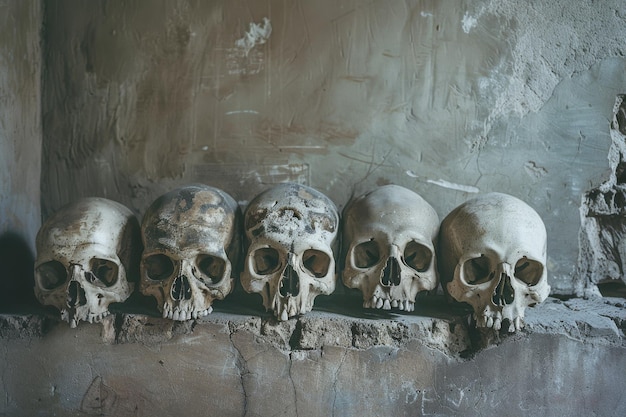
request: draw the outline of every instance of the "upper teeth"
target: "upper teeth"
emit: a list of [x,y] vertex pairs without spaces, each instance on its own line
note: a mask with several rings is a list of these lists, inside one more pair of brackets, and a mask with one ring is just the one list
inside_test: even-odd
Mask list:
[[407,300],[403,300],[389,299],[380,297],[373,295],[370,300],[365,300],[363,304],[363,308],[374,308],[379,309],[390,310],[393,308],[397,308],[400,310],[410,312],[414,311],[414,302]]
[[166,303],[163,307],[163,318],[166,318],[178,321],[183,321],[191,319],[195,319],[206,316],[212,312],[212,308],[210,305],[207,309],[201,310],[192,310],[190,311],[179,306],[177,306],[172,310],[171,306]]

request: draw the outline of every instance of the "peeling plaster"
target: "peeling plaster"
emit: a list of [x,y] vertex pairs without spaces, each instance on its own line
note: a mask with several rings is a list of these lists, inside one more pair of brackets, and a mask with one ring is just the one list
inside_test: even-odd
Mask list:
[[272,31],[272,26],[268,18],[264,16],[262,24],[250,23],[249,29],[242,38],[235,41],[235,45],[243,50],[243,55],[248,56],[251,49],[258,45],[262,45],[266,43],[270,36]]

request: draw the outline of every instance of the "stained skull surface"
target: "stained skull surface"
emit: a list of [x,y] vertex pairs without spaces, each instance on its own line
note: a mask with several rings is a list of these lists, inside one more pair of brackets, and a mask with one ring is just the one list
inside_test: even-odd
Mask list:
[[109,304],[117,302],[124,302],[130,295],[134,285],[127,278],[135,279],[141,250],[141,241],[138,221],[130,210],[121,204],[107,199],[94,197],[81,199],[60,209],[43,224],[36,237],[37,257],[35,264],[35,295],[42,304],[53,306],[60,310],[62,319],[75,328],[79,321],[98,322],[109,313]]
[[315,297],[321,294],[328,295],[334,291],[336,283],[334,252],[337,241],[339,218],[336,207],[330,199],[315,189],[302,185],[289,183],[279,185],[260,194],[251,201],[246,210],[244,223],[248,249],[241,278],[242,287],[248,292],[261,294],[265,309],[272,312],[280,320],[286,320],[290,317],[306,313],[312,309]]
[[473,308],[476,326],[497,329],[504,328],[511,332],[521,329],[524,324],[525,309],[545,300],[549,294],[550,288],[547,281],[546,256],[547,238],[545,226],[537,212],[524,202],[512,196],[499,193],[490,193],[465,202],[451,212],[442,222],[439,241],[440,249],[439,257],[442,286],[454,300],[468,304]]
[[144,215],[141,228],[144,250],[141,261],[141,274],[140,289],[143,294],[154,297],[164,318],[183,321],[208,315],[212,310],[212,301],[224,299],[233,289],[233,273],[239,261],[240,251],[240,210],[236,201],[224,191],[202,184],[193,184],[170,191],[154,201]]
[[342,274],[342,280],[347,287],[360,289],[363,295],[363,307],[389,310],[393,308],[406,311],[413,311],[417,294],[422,291],[435,289],[438,284],[438,276],[436,267],[435,244],[439,228],[439,218],[432,206],[416,193],[398,185],[385,185],[351,201],[343,212],[343,243],[345,250],[345,263]]

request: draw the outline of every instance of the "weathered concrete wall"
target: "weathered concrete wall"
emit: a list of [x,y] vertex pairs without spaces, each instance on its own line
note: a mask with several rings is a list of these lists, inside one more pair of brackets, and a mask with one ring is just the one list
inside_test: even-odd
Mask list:
[[[626,92],[626,5],[619,0],[596,2],[559,0],[536,3],[491,0],[455,2],[272,1],[64,1],[28,2],[0,0],[0,232],[4,249],[18,247],[25,266],[39,225],[39,185],[42,125],[44,129],[41,198],[44,217],[77,196],[100,195],[123,202],[140,214],[158,194],[184,182],[200,181],[224,188],[244,204],[268,184],[288,180],[307,183],[327,193],[341,208],[351,195],[391,181],[418,191],[443,215],[477,192],[504,191],[524,199],[537,209],[548,225],[550,282],[556,293],[572,293],[582,285],[575,275],[580,196],[610,176],[606,158],[611,143],[608,123],[615,96]],[[527,312],[527,329],[510,337],[469,330],[463,313],[440,305],[441,299],[408,315],[362,310],[357,302],[319,300],[313,313],[282,323],[229,297],[215,306],[216,312],[201,320],[178,323],[115,306],[115,315],[96,325],[81,323],[75,331],[46,314],[0,315],[0,415],[251,415],[626,415],[624,392],[626,305],[619,299],[557,301],[553,299]],[[44,15],[45,70],[42,94],[39,32]],[[17,259],[15,252],[0,250],[2,266]],[[32,274],[29,268],[11,278]]]
[[575,276],[580,195],[607,177],[610,140],[607,121],[616,95],[626,92],[626,4],[620,0],[598,2],[561,0],[528,3],[498,0],[365,2],[361,1],[202,1],[94,2],[46,1],[44,117],[43,216],[80,195],[100,195],[124,202],[140,214],[157,195],[179,184],[198,181],[223,188],[244,204],[270,183],[291,180],[310,184],[326,193],[342,208],[352,193],[360,194],[378,184],[395,183],[418,191],[442,216],[477,192],[500,191],[516,195],[536,208],[547,224],[549,240],[549,277],[554,293],[574,293],[580,285]]
[[579,240],[580,249],[579,260],[579,274],[586,284],[581,293],[598,295],[598,284],[615,282],[626,283],[626,169],[626,95],[619,95],[616,99],[610,133],[612,142],[609,154],[609,162],[611,173],[608,179],[597,187],[590,190],[583,195],[580,212],[581,216],[581,228]]
[[0,0],[0,264],[2,268],[0,275],[0,308],[4,304],[15,300],[17,293],[23,290],[24,285],[32,287],[32,262],[34,255],[34,239],[41,222],[40,201],[41,150],[42,137],[41,110],[41,51],[40,34],[43,14],[40,1]]
[[463,317],[447,313],[435,303],[412,314],[395,314],[335,308],[330,311],[315,311],[300,318],[280,323],[260,312],[231,313],[218,310],[204,319],[181,323],[137,314],[119,313],[96,325],[81,323],[76,330],[42,316],[0,316],[0,393],[0,415],[21,416],[43,415],[164,416],[367,416],[374,415],[417,416],[421,415],[452,416],[496,415],[501,416],[626,416],[624,369],[626,365],[626,311],[623,299],[557,301],[552,299],[528,312],[526,330],[503,338],[470,332]]

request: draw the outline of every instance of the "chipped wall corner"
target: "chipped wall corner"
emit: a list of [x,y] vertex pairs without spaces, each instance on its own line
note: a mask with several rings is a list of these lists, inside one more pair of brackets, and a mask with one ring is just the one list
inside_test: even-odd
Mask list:
[[578,273],[580,278],[576,291],[578,296],[602,296],[599,286],[608,287],[607,291],[622,291],[626,280],[626,95],[617,95],[613,111],[613,117],[610,129],[611,145],[608,156],[611,172],[608,180],[583,194],[580,210],[581,222],[579,241]]

